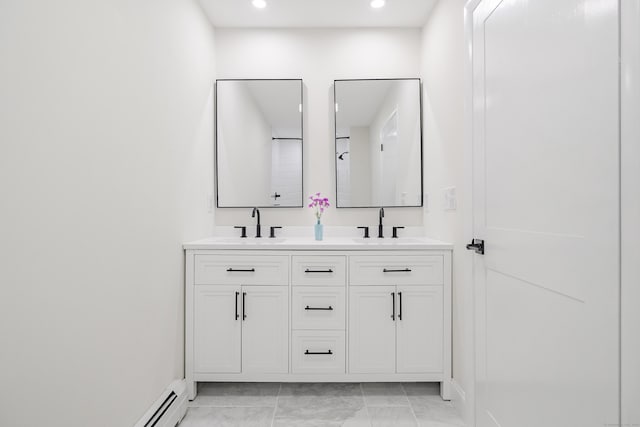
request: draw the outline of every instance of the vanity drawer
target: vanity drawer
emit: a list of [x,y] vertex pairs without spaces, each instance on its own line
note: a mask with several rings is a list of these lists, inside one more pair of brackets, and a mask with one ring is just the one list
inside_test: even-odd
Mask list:
[[312,330],[317,329],[324,329],[345,330],[345,287],[317,287],[305,286],[303,287],[293,287],[292,308],[292,328]]
[[350,285],[442,285],[444,282],[443,259],[442,255],[424,256],[417,255],[413,256],[350,256]]
[[288,285],[288,256],[280,256],[220,255],[195,255],[195,285],[202,285],[211,284],[230,285]]
[[346,256],[292,256],[292,285],[317,285],[344,286],[346,282]]
[[345,331],[293,331],[292,342],[292,372],[295,374],[306,373],[304,374],[319,373],[346,373],[345,340]]

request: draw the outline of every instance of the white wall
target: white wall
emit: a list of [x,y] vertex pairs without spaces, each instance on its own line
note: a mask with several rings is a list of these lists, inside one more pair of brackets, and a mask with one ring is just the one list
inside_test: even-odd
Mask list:
[[[305,200],[308,195],[319,191],[333,199],[335,195],[333,100],[333,79],[399,77],[417,77],[420,72],[420,29],[216,29],[217,78],[303,78],[305,87],[304,98],[304,182]],[[323,218],[324,223],[330,225],[361,225],[377,223],[377,209],[331,209]],[[276,209],[262,210],[263,224],[294,225],[311,225],[314,221],[312,210],[306,209]],[[388,209],[385,217],[387,224],[422,225],[423,217],[421,208]],[[216,225],[231,225],[252,224],[249,209],[216,209]]]
[[[465,86],[464,65],[465,46],[464,37],[464,0],[447,0],[438,2],[423,30],[422,47],[422,60],[425,159],[425,188],[430,203],[425,211],[425,229],[429,236],[455,243],[453,266],[453,357],[454,397],[465,413],[465,418],[469,423],[473,404],[474,375],[473,366],[473,290],[469,272],[470,254],[465,249],[466,239],[471,237],[464,235],[465,221],[469,221],[470,206],[465,204],[470,189],[465,183],[464,159],[466,155],[464,147],[464,90]],[[442,189],[451,186],[457,187],[458,210],[445,212]]]
[[[244,82],[219,82],[217,89],[218,108],[217,112],[218,126],[217,173],[222,184],[218,188],[218,204],[225,206],[243,206],[260,199],[258,206],[271,205],[274,200],[270,198],[272,177],[272,142],[272,127]],[[257,179],[250,180],[246,179],[247,170],[252,172]],[[239,169],[236,165],[243,165]]]
[[[374,193],[373,198],[374,204],[391,205],[420,205],[421,191],[419,184],[421,177],[421,165],[419,161],[421,140],[419,84],[415,81],[404,81],[391,86],[387,94],[369,128],[370,135],[371,165],[373,172],[372,179],[381,190]],[[390,137],[386,142],[380,139],[384,129],[389,123],[394,112],[397,137]],[[380,151],[378,146],[384,142],[384,151]]]
[[214,36],[212,28],[194,1],[2,0],[0,6],[0,426],[127,427],[133,425],[172,380],[183,376],[183,268],[181,242],[210,234],[212,219],[206,210],[205,198],[212,190],[212,96]]
[[[372,185],[373,179],[371,171],[371,148],[369,127],[361,126],[355,126],[350,128],[349,134],[350,138],[348,141],[349,153],[345,154],[344,161],[338,161],[338,165],[345,163],[349,164],[350,192],[350,200],[344,205],[367,206],[371,206],[373,197],[372,190]],[[338,150],[340,153],[348,150]]]

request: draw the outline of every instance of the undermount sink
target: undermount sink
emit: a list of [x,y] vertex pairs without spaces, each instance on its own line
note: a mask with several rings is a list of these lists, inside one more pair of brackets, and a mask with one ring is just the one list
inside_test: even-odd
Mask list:
[[382,238],[384,239],[376,238],[354,238],[353,241],[360,244],[382,245],[387,244],[385,245],[401,244],[412,244],[421,243],[422,240],[414,238]]
[[241,244],[258,244],[265,245],[282,243],[287,240],[283,238],[250,238],[230,237],[228,238],[222,238],[218,240],[220,243]]

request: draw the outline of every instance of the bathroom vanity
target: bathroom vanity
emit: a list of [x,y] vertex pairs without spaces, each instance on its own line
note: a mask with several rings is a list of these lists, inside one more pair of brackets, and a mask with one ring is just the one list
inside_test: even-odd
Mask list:
[[189,399],[195,399],[197,382],[440,382],[442,399],[450,399],[451,358],[451,245],[423,238],[377,239],[334,238],[321,241],[300,238],[268,239],[219,237],[185,244],[186,268],[186,373]]

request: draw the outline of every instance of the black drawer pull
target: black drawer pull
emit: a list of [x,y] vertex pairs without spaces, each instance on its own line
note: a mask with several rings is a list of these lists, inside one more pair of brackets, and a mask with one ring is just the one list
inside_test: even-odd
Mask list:
[[315,270],[305,269],[304,273],[333,273],[333,271],[332,269],[322,270]]
[[333,307],[332,306],[324,307],[311,307],[307,305],[304,309],[307,310],[319,310],[332,311],[333,309]]
[[384,268],[383,271],[384,273],[388,273],[405,272],[411,272],[412,270],[408,268],[402,269],[390,269]]
[[230,272],[255,272],[255,268],[247,269],[239,269],[229,268],[225,271]]
[[304,354],[307,355],[333,355],[332,350],[328,350],[327,352],[311,352],[307,349]]

